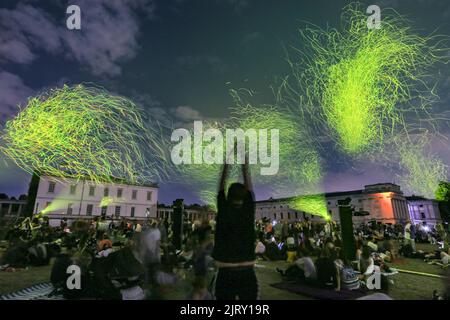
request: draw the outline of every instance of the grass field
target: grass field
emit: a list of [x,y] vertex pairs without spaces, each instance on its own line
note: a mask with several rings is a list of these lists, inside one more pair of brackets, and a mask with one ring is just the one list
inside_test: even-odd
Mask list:
[[[416,275],[401,273],[394,276],[394,284],[390,286],[389,294],[392,298],[400,300],[427,300],[431,299],[433,291],[444,292],[446,284],[443,279],[435,278],[422,275]],[[260,298],[270,300],[299,300],[310,299],[307,297],[273,288],[269,285],[282,281],[279,275],[276,271],[276,267],[285,268],[288,264],[283,261],[271,262],[261,261],[257,263],[256,271],[260,288]],[[37,283],[49,281],[51,266],[46,266],[42,267],[33,267],[17,272],[0,272],[0,294],[16,291],[30,286]],[[392,267],[438,275],[444,274],[440,267],[433,265],[429,265],[418,259],[414,259],[400,258]],[[177,288],[171,291],[167,296],[171,299],[183,299],[190,286],[187,281],[183,281]]]

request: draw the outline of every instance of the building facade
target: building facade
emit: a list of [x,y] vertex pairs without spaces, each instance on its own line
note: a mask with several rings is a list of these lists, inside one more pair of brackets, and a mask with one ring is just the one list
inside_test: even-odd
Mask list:
[[[335,221],[339,221],[339,209],[337,201],[349,198],[351,199],[350,205],[358,212],[365,212],[367,215],[353,216],[353,223],[358,224],[373,220],[388,223],[401,223],[406,221],[409,217],[407,201],[399,186],[391,183],[384,183],[382,184],[367,185],[361,190],[357,190],[342,192],[325,193],[325,198],[328,215]],[[267,218],[272,220],[283,221],[301,221],[307,218],[313,221],[323,221],[322,217],[314,215],[308,212],[296,210],[289,206],[289,198],[282,199],[270,199],[256,202],[256,215],[257,219]]]
[[56,226],[60,224],[61,219],[66,219],[69,223],[74,220],[79,219],[90,219],[100,216],[117,219],[124,217],[131,220],[144,220],[150,216],[155,216],[157,211],[158,188],[156,184],[142,185],[130,184],[119,180],[109,183],[97,183],[87,180],[78,180],[66,178],[57,178],[49,176],[41,176],[38,187],[36,199],[34,207],[34,213],[45,213],[49,218],[51,226]]
[[[214,218],[214,212],[203,207],[191,206],[186,206],[184,210],[184,218],[191,221],[198,220],[209,220]],[[159,205],[157,211],[155,218],[166,219],[169,221],[172,221],[173,213],[173,207],[171,206]]]
[[439,205],[437,201],[416,196],[410,196],[412,197],[407,197],[409,214],[411,222],[418,224],[427,223],[425,224],[435,225],[442,222],[442,220],[439,209]]
[[27,200],[25,199],[0,199],[0,217],[5,218],[14,218],[22,216],[25,210],[27,204]]

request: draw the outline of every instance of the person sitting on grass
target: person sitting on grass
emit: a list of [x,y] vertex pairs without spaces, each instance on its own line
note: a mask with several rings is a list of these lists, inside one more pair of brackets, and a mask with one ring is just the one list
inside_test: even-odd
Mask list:
[[112,242],[108,237],[106,233],[102,235],[102,240],[100,240],[97,249],[97,253],[96,257],[106,257],[114,250],[112,249],[113,245]]
[[336,281],[336,269],[334,261],[336,256],[333,243],[328,243],[323,249],[320,255],[315,264],[317,272],[317,281],[319,286],[326,288],[331,288],[335,287]]
[[336,286],[335,290],[340,291],[341,289],[346,290],[356,290],[360,288],[360,282],[359,278],[357,274],[351,265],[351,263],[341,253],[340,255],[341,257],[335,260],[336,272]]
[[317,279],[317,273],[316,268],[312,259],[308,256],[302,256],[300,253],[300,257],[285,270],[283,270],[276,268],[277,272],[279,272],[283,276],[292,279],[299,280],[311,284],[315,284]]
[[258,240],[256,244],[255,251],[256,256],[261,259],[265,260],[266,259],[264,256],[266,249],[264,238],[264,233],[262,232],[260,232],[258,236]]
[[435,253],[425,255],[425,257],[424,261],[428,263],[428,264],[432,264],[440,266],[445,269],[449,267],[450,261],[450,248],[449,248],[446,253],[445,250],[436,250]]

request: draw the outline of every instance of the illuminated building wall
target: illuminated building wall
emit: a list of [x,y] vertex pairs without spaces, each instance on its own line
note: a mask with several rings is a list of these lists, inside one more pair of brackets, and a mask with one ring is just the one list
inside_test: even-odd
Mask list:
[[158,193],[158,188],[155,184],[149,185],[137,185],[118,180],[113,183],[95,183],[89,180],[81,180],[57,178],[50,176],[42,176],[39,183],[34,209],[34,215],[43,211],[50,219],[51,226],[59,226],[61,219],[66,218],[70,222],[76,219],[90,219],[103,215],[109,218],[113,217],[116,218],[125,217],[132,220],[143,220],[148,216],[156,217]]
[[[363,216],[354,216],[353,220],[356,225],[374,219],[381,222],[390,223],[400,223],[406,221],[409,217],[407,201],[399,186],[391,183],[384,183],[365,186],[362,190],[326,193],[325,196],[327,203],[328,214],[331,215],[333,220],[339,221],[339,209],[337,205],[337,201],[349,197],[352,205],[356,211],[362,212],[364,211],[369,213],[369,215]],[[270,199],[262,201],[257,201],[256,208],[256,213],[257,219],[268,218],[272,220],[283,221],[291,221],[302,220],[306,217],[316,221],[323,221],[322,217],[311,215],[307,212],[301,212],[288,207],[288,198],[283,199]]]
[[434,200],[427,199],[422,197],[414,196],[410,196],[412,197],[407,197],[409,214],[410,219],[413,223],[417,224],[425,222],[426,224],[430,224],[434,225],[434,224],[442,222],[439,209],[438,202]]

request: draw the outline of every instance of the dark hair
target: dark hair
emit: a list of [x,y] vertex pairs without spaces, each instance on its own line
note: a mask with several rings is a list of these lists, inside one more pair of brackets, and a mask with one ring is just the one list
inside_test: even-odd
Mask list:
[[243,200],[245,196],[246,191],[245,186],[241,183],[235,183],[231,184],[228,190],[228,194],[227,197],[228,201],[238,200]]
[[362,250],[361,254],[362,258],[367,259],[369,259],[371,255],[370,252],[370,247],[369,247],[366,245],[365,244],[362,248]]

